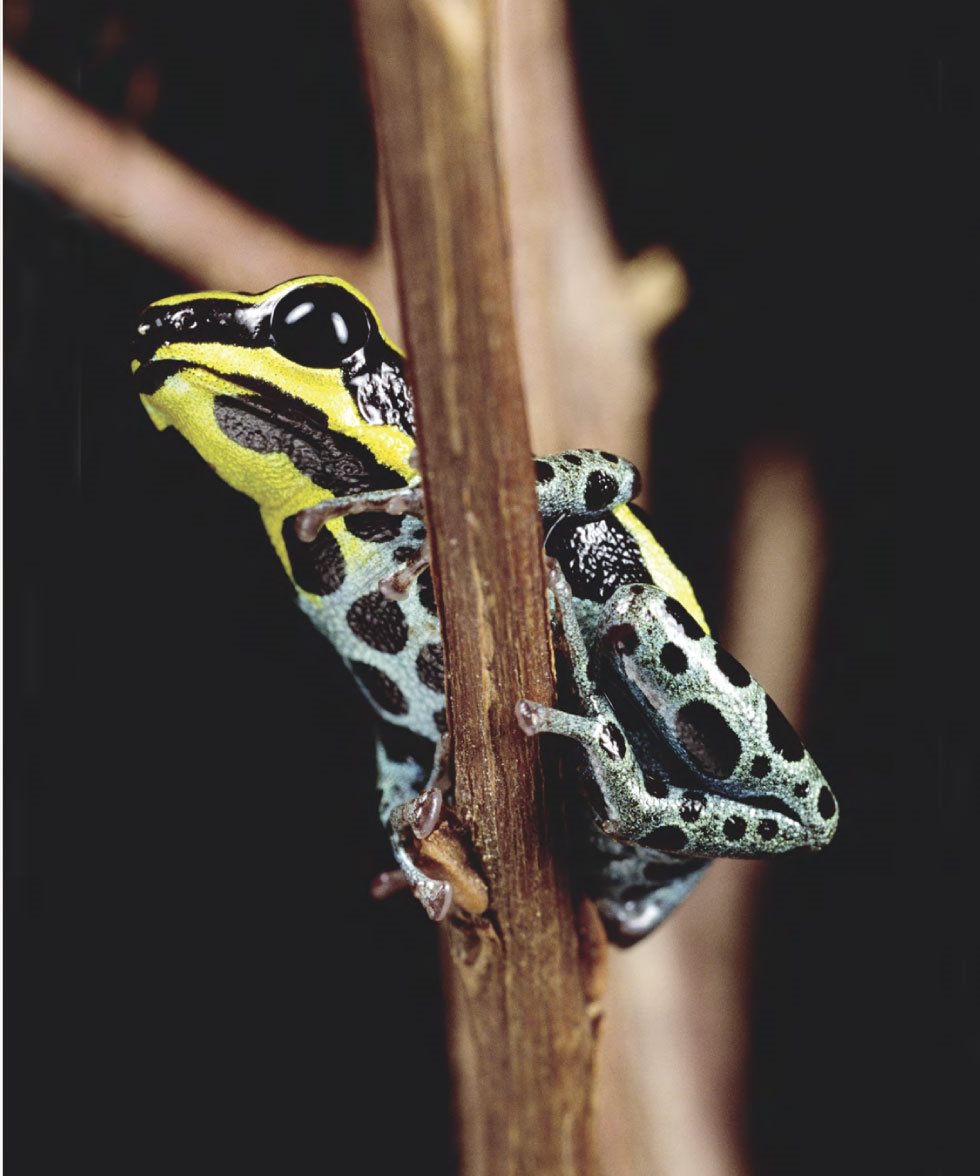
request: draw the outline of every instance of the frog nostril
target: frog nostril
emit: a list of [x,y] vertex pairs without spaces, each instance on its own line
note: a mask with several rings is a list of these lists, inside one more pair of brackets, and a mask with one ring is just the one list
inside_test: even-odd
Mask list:
[[133,343],[133,358],[142,363],[151,359],[160,348],[176,340],[179,336],[181,328],[180,319],[175,320],[174,315],[159,308],[149,307],[144,313],[136,329],[136,333]]
[[133,358],[141,364],[155,357],[160,348],[174,344],[220,344],[232,346],[264,346],[268,341],[268,325],[269,311],[262,305],[243,305],[236,299],[221,299],[190,295],[188,300],[170,305],[152,304],[143,311],[133,343]]
[[132,357],[141,364],[149,360],[159,344],[154,334],[152,322],[144,318],[137,326],[136,334],[132,342]]

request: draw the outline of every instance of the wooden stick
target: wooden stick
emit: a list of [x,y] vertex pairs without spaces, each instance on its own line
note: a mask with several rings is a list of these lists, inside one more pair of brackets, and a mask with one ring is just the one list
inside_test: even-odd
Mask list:
[[580,948],[569,882],[553,851],[556,823],[544,788],[537,748],[519,733],[512,708],[519,697],[546,700],[553,697],[542,549],[517,355],[498,155],[493,132],[492,26],[496,7],[490,0],[359,0],[360,28],[387,191],[404,325],[419,399],[420,441],[437,592],[443,624],[455,762],[455,806],[472,834],[479,865],[489,883],[491,908],[486,916],[450,925],[452,1036],[460,1125],[461,1171],[472,1174],[592,1173],[591,1102],[596,1018],[591,964]]

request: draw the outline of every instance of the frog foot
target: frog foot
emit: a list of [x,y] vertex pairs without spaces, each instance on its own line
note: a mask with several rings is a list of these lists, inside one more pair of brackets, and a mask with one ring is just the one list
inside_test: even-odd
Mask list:
[[369,890],[372,898],[382,900],[410,888],[430,919],[436,922],[443,921],[452,907],[454,895],[452,885],[447,881],[432,878],[425,874],[412,863],[406,862],[404,868],[381,872],[372,879]]
[[539,734],[543,728],[543,716],[539,713],[540,705],[526,699],[522,699],[515,704],[514,711],[519,726],[522,732],[529,737]]
[[430,876],[421,869],[403,842],[414,839],[417,845],[425,842],[439,826],[443,813],[443,790],[436,786],[429,786],[411,800],[398,806],[391,812],[390,823],[396,841],[395,854],[407,883],[431,920],[438,922],[445,918],[453,904],[453,888],[450,882]]
[[416,863],[405,844],[398,843],[393,849],[400,868],[380,874],[373,879],[370,890],[373,897],[385,898],[406,888],[410,889],[432,921],[439,922],[445,919],[453,905],[454,893],[452,884],[448,881],[430,876]]
[[437,787],[428,787],[418,797],[397,809],[393,815],[393,825],[409,828],[419,841],[427,839],[436,828],[441,818],[443,806],[443,791]]
[[422,874],[423,880],[414,884],[412,888],[413,893],[420,903],[430,919],[435,922],[442,922],[449,913],[453,903],[453,888],[449,882],[430,878]]
[[387,600],[402,601],[408,597],[411,586],[420,574],[428,568],[430,563],[430,549],[428,539],[425,540],[403,567],[382,577],[378,583],[378,590]]

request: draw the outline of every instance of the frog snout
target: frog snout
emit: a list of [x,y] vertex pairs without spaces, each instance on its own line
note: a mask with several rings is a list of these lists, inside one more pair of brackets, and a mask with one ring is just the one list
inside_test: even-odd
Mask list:
[[254,310],[238,307],[234,301],[198,295],[191,295],[178,303],[154,303],[146,308],[140,318],[133,344],[133,359],[137,366],[154,359],[167,358],[166,349],[173,345],[219,343],[248,345],[259,341],[267,316]]
[[157,352],[169,345],[193,334],[195,327],[195,321],[192,313],[188,314],[188,308],[165,308],[151,305],[143,313],[137,326],[132,348],[134,363],[134,369],[153,359]]
[[157,428],[162,429],[170,423],[169,418],[161,412],[152,398],[165,384],[169,377],[188,367],[187,360],[174,358],[169,350],[170,346],[197,337],[197,318],[192,308],[183,306],[171,307],[151,305],[142,314],[133,340],[131,369],[135,378],[135,386]]

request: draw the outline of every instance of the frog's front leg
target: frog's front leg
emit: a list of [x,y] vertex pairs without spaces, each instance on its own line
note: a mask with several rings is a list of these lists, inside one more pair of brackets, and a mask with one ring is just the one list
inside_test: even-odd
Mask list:
[[408,485],[394,489],[371,490],[358,494],[331,498],[298,512],[295,518],[296,535],[303,541],[308,543],[314,540],[326,521],[352,514],[368,512],[386,513],[396,515],[410,514],[421,517],[425,514],[420,478],[415,477]]
[[[638,470],[629,461],[604,451],[577,449],[536,458],[534,464],[539,509],[543,518],[552,519],[561,515],[583,515],[596,514],[632,500],[639,493],[641,484]],[[328,499],[299,512],[296,517],[296,533],[305,542],[313,541],[325,521],[350,514],[368,511],[424,516],[424,502],[420,475],[416,476],[406,486],[391,490],[378,490]]]
[[[389,752],[381,738],[377,745],[378,787],[380,796],[380,816],[389,833],[394,854],[404,879],[431,919],[438,922],[446,917],[453,903],[453,886],[447,881],[430,877],[416,863],[410,851],[413,839],[424,840],[437,827],[442,811],[442,788],[448,740],[444,737],[436,747],[433,765],[428,771],[418,756],[410,754],[397,757]],[[398,887],[390,875],[383,875],[374,892],[380,897]]]
[[[408,513],[424,519],[424,503],[420,480],[417,476],[407,486],[392,490],[367,491],[361,494],[329,499],[297,513],[294,524],[296,534],[302,542],[313,543],[324,524],[329,520],[359,513],[386,513],[397,516]],[[378,589],[386,599],[399,601],[407,599],[413,582],[428,568],[430,560],[429,542],[423,531],[417,546],[409,545],[396,553],[400,561],[399,565],[378,580]]]

